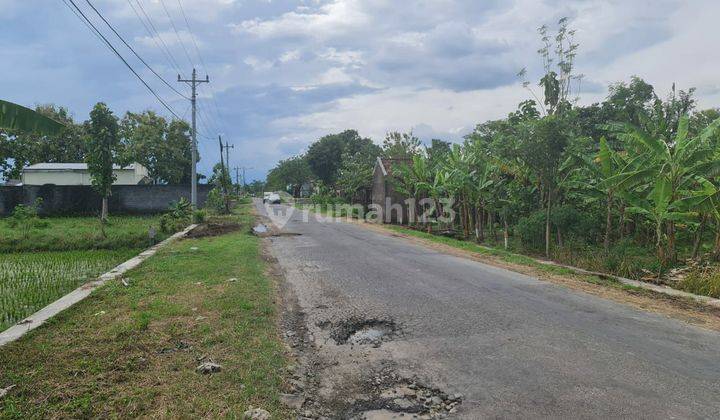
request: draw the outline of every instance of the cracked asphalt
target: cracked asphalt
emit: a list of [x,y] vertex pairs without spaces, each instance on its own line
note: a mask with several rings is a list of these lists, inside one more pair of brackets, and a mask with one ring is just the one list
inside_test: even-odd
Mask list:
[[[285,231],[301,235],[271,237],[271,249],[285,275],[287,286],[296,297],[307,324],[313,353],[322,361],[317,395],[324,404],[336,399],[347,403],[361,397],[352,395],[363,374],[390,362],[402,376],[414,375],[425,383],[449,393],[463,393],[464,399],[458,411],[450,417],[467,418],[717,418],[720,408],[720,335],[677,320],[471,260],[444,254],[400,238],[384,235],[351,223],[317,222],[315,214],[272,205],[270,215],[258,201],[258,211],[270,218]],[[393,320],[400,328],[399,334],[376,349],[335,345],[326,326],[354,316]]]

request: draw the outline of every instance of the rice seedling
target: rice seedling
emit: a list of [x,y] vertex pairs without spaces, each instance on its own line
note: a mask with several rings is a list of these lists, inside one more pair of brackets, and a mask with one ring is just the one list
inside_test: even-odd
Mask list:
[[140,251],[136,249],[123,249],[121,250],[98,250],[0,254],[0,331],[4,330],[77,287],[128,259]]

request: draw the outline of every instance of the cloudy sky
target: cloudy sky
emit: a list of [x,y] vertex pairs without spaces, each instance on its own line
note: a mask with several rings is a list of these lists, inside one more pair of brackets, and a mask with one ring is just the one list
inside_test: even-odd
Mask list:
[[[568,15],[581,44],[576,67],[585,77],[579,99],[586,104],[603,98],[607,85],[639,74],[665,96],[674,81],[679,88],[696,87],[701,108],[720,105],[720,56],[717,52],[719,2],[714,0],[409,0],[91,0],[105,16],[153,68],[174,85],[178,67],[186,78],[193,64],[210,75],[211,83],[200,88],[201,173],[218,160],[216,135],[220,131],[236,147],[231,152],[231,164],[252,167],[247,178],[263,178],[276,161],[304,151],[309,143],[325,134],[352,128],[380,143],[388,130],[412,130],[425,141],[434,138],[458,140],[479,122],[503,116],[528,96],[515,74],[525,66],[535,81],[539,71],[537,27]],[[65,4],[63,0],[0,0],[0,98],[23,104],[55,103],[69,107],[77,120],[85,120],[94,102],[105,101],[116,111],[152,109],[170,115]],[[178,114],[189,119],[189,104],[142,67],[98,19],[85,0],[74,0]],[[187,15],[189,26],[185,22],[180,6]]]

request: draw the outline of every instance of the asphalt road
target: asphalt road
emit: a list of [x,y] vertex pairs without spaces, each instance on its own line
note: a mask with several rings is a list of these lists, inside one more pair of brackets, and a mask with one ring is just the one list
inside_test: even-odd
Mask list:
[[[329,345],[327,335],[316,325],[354,316],[389,318],[401,326],[401,335],[383,344],[377,355],[368,359],[368,369],[388,358],[403,372],[411,372],[450,393],[459,392],[466,397],[457,416],[464,418],[621,418],[718,418],[720,414],[720,334],[669,318],[466,259],[443,254],[403,239],[386,235],[349,223],[320,223],[296,210],[282,230],[302,234],[272,238],[271,248],[305,312],[320,358],[342,359],[337,349],[345,346]],[[277,213],[288,212],[284,206],[272,206]],[[326,378],[324,387],[333,388],[333,378]],[[337,370],[328,369],[323,375],[337,374]],[[279,225],[284,217],[272,216]],[[375,350],[363,350],[365,356]]]

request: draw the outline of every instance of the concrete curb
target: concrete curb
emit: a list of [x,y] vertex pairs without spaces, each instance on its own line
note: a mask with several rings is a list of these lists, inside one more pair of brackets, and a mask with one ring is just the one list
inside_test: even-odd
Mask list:
[[41,326],[48,320],[62,311],[81,301],[91,294],[92,291],[100,287],[109,281],[119,277],[128,271],[138,266],[148,258],[155,254],[158,250],[172,242],[186,235],[198,225],[192,224],[182,231],[174,234],[162,242],[151,247],[129,260],[124,262],[111,270],[99,276],[98,279],[84,284],[78,288],[57,300],[51,303],[42,309],[21,321],[17,324],[0,333],[0,347],[17,340],[28,332]]
[[644,289],[671,296],[687,298],[713,307],[720,308],[720,299],[718,299],[706,296],[693,294],[669,287],[626,278],[605,273],[590,271],[575,267],[561,264],[550,261],[540,260],[534,259],[539,263],[568,269],[581,274],[593,275],[599,277],[613,279],[623,284]]

